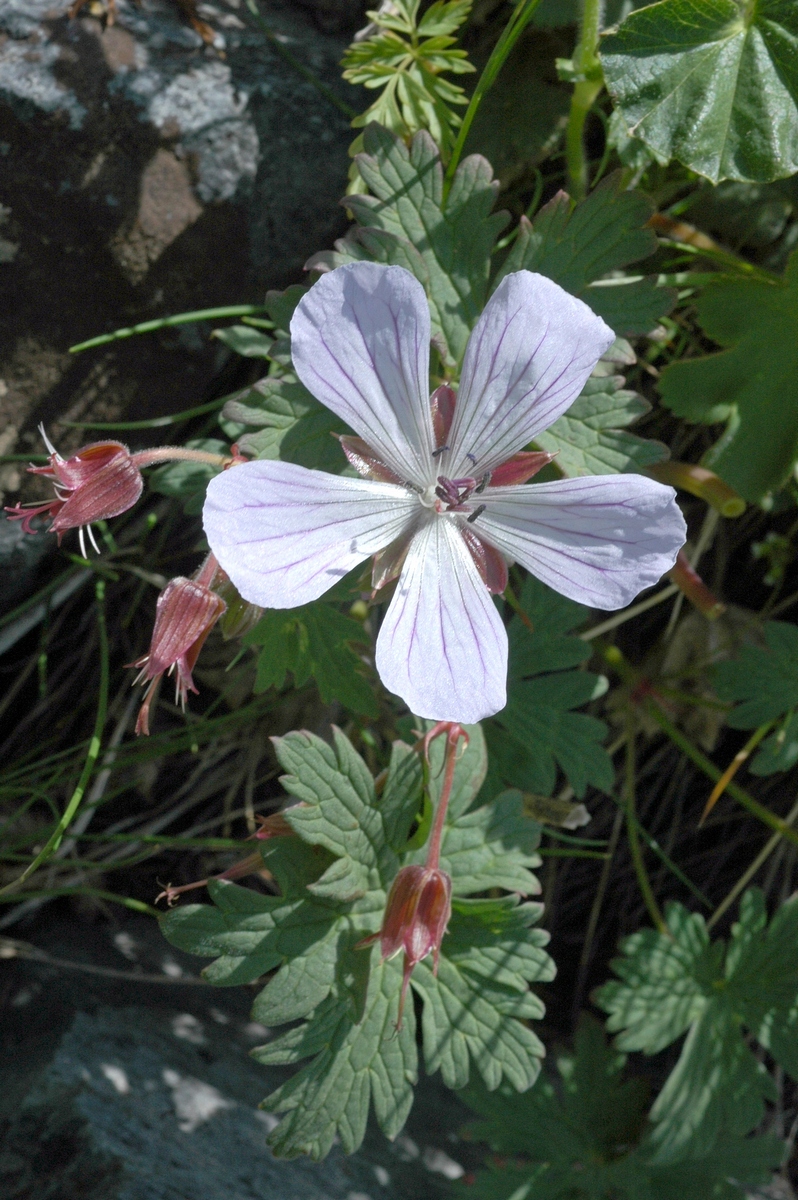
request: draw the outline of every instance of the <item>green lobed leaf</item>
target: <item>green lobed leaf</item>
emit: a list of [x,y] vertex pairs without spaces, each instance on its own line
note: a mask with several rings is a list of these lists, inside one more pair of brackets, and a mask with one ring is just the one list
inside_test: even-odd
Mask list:
[[697,302],[697,316],[707,336],[727,348],[720,353],[673,363],[663,371],[659,386],[664,404],[677,415],[693,422],[730,422],[727,434],[707,457],[705,462],[747,500],[756,501],[783,483],[798,458],[798,251],[792,253],[783,279],[770,282],[749,279],[731,280],[709,284]]
[[727,715],[727,721],[733,728],[750,729],[782,716],[798,705],[798,628],[785,622],[771,621],[764,624],[766,648],[756,645],[744,645],[740,647],[737,657],[717,665],[712,672],[716,690],[720,700],[741,702]]
[[[387,891],[401,864],[413,860],[407,838],[420,809],[423,772],[418,753],[397,742],[381,792],[346,736],[335,730],[332,747],[311,733],[292,733],[274,741],[286,789],[299,803],[283,811],[295,834],[263,842],[260,854],[281,888],[280,896],[263,896],[228,882],[210,885],[215,907],[192,905],[174,909],[162,918],[163,933],[180,948],[215,958],[204,974],[215,983],[249,982],[274,971],[255,1002],[254,1016],[269,1026],[302,1021],[253,1052],[262,1063],[305,1064],[263,1104],[283,1116],[268,1141],[278,1154],[324,1157],[337,1136],[348,1153],[361,1144],[371,1104],[382,1130],[391,1138],[399,1132],[409,1110],[418,1069],[413,1004],[407,1003],[402,1031],[395,1031],[402,977],[400,959],[380,963],[379,947],[363,948],[360,943],[381,925]],[[423,1047],[428,1072],[440,1068],[448,1085],[464,1086],[473,1062],[490,1088],[506,1079],[518,1090],[532,1085],[543,1048],[525,1022],[542,1015],[542,1004],[529,992],[528,983],[552,978],[554,967],[544,948],[548,935],[535,928],[541,906],[520,902],[518,895],[472,900],[461,899],[462,892],[497,887],[505,877],[517,889],[539,890],[528,868],[535,865],[539,827],[530,821],[525,828],[514,804],[475,810],[471,807],[485,775],[485,747],[480,727],[469,727],[470,745],[456,767],[453,816],[443,832],[442,860],[450,863],[456,899],[436,978],[425,962],[418,966],[411,983],[423,1004]],[[434,774],[442,749],[433,742],[433,793],[441,784]],[[488,833],[486,846],[470,845],[474,829]]]
[[349,195],[346,202],[360,227],[355,234],[337,244],[337,251],[314,256],[307,265],[328,268],[359,257],[378,257],[378,261],[395,262],[413,271],[427,291],[431,311],[432,331],[445,357],[453,365],[461,361],[469,333],[485,305],[492,247],[508,218],[506,213],[491,213],[499,189],[487,160],[475,154],[463,160],[457,169],[447,201],[443,202],[443,171],[437,146],[426,132],[416,134],[409,148],[389,131],[373,122],[363,133],[364,152],[355,158],[360,172],[372,195]]
[[762,894],[752,888],[744,895],[728,947],[722,940],[710,944],[703,917],[673,903],[666,911],[668,934],[644,929],[623,942],[624,957],[612,964],[619,979],[600,988],[595,999],[609,1013],[608,1030],[620,1031],[616,1043],[620,1049],[656,1053],[687,1032],[679,1058],[652,1109],[654,1162],[664,1165],[710,1154],[720,1137],[745,1135],[759,1123],[764,1111],[763,1100],[774,1098],[774,1084],[742,1034],[746,1027],[789,1073],[798,1073],[798,1053],[795,1048],[798,1022],[798,897],[784,904],[767,928]]
[[[220,472],[220,468],[206,463],[183,460],[168,463],[152,471],[149,475],[149,485],[155,491],[164,495],[180,498],[185,514],[194,515],[202,512],[208,481]],[[217,439],[194,439],[185,443],[186,449],[195,449],[221,455],[229,455],[229,445]]]
[[519,602],[534,631],[516,614],[508,627],[510,649],[507,707],[485,726],[495,778],[520,789],[549,796],[555,787],[558,767],[563,771],[580,799],[590,783],[608,792],[615,778],[612,763],[602,745],[607,732],[605,724],[593,717],[571,711],[587,703],[601,686],[601,677],[588,672],[567,670],[590,657],[590,646],[581,639],[567,635],[585,620],[585,610],[528,575]]
[[437,0],[418,21],[418,0],[397,0],[388,8],[382,7],[368,14],[376,30],[369,36],[351,43],[343,59],[344,79],[372,90],[381,89],[380,94],[368,109],[353,120],[353,127],[363,127],[373,120],[405,139],[422,129],[429,132],[437,144],[448,154],[454,144],[454,129],[462,122],[450,106],[468,103],[463,89],[444,77],[444,72],[459,74],[474,72],[465,51],[457,48],[453,34],[466,19],[471,7],[471,0]]
[[606,84],[631,133],[648,144],[659,157],[674,158],[716,183],[724,179],[768,182],[798,171],[798,60],[794,49],[798,35],[798,10],[791,0],[662,0],[628,16],[617,31],[601,39],[600,53]]
[[372,689],[365,674],[363,661],[352,647],[369,643],[361,623],[341,613],[334,605],[321,601],[289,610],[268,610],[253,629],[243,639],[245,645],[260,646],[254,690],[257,694],[271,687],[283,688],[288,671],[292,674],[295,688],[301,687],[313,676],[324,704],[339,701],[352,711],[376,717],[377,709]]
[[551,278],[566,290],[582,299],[621,336],[647,334],[675,303],[677,294],[671,289],[657,287],[654,277],[627,282],[619,273],[622,267],[652,255],[657,247],[656,235],[646,226],[653,212],[653,202],[640,192],[623,190],[623,173],[619,171],[607,177],[583,200],[575,204],[563,190],[538,211],[533,222],[522,216],[517,237],[496,279],[496,284],[507,273],[523,269],[539,272]]
[[557,1077],[540,1076],[533,1088],[521,1097],[513,1096],[505,1086],[492,1094],[473,1084],[464,1097],[483,1119],[468,1126],[469,1136],[486,1140],[493,1151],[514,1157],[477,1176],[473,1193],[484,1200],[501,1197],[534,1200],[707,1200],[711,1197],[743,1197],[742,1185],[768,1182],[780,1156],[780,1143],[774,1138],[724,1138],[706,1155],[667,1168],[654,1163],[646,1116],[647,1087],[643,1079],[624,1079],[625,1057],[608,1045],[599,1022],[583,1015],[577,1031],[573,1053],[557,1055]]
[[536,436],[536,443],[543,449],[557,453],[556,465],[566,476],[637,472],[670,456],[667,447],[660,442],[643,438],[627,432],[625,428],[649,410],[649,404],[636,393],[626,389],[623,375],[595,375],[589,378],[581,394],[564,415],[544,432]]
[[[236,439],[243,453],[259,459],[280,459],[313,469],[339,473],[347,468],[347,461],[334,435],[346,431],[346,425],[329,410],[322,406],[293,375],[266,377],[232,395],[224,406],[221,423],[230,436]],[[247,426],[258,427],[258,432],[242,432]]]

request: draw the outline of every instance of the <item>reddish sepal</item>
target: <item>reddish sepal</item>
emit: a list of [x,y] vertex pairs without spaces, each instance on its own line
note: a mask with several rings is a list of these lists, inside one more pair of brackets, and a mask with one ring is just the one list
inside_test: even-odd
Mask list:
[[395,472],[382,461],[371,447],[361,438],[351,435],[340,435],[339,440],[349,463],[362,477],[373,480],[398,484],[403,483]]
[[469,550],[481,577],[491,594],[502,594],[506,588],[508,583],[508,566],[506,561],[498,550],[478,536],[470,526],[462,526],[460,532]]
[[498,466],[491,473],[489,487],[510,486],[525,483],[534,476],[554,459],[555,454],[536,450],[535,452],[519,452],[511,458]]

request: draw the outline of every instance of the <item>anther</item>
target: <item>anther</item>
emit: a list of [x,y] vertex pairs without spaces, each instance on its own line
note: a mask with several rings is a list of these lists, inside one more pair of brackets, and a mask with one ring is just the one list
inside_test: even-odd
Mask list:
[[471,523],[475,522],[478,517],[486,510],[487,506],[486,504],[481,504],[466,518],[467,522]]
[[486,471],[483,475],[480,482],[475,488],[475,492],[479,494],[483,492],[489,484],[491,479],[491,471]]
[[432,457],[437,458],[445,452],[449,450],[449,446],[447,444],[432,451]]
[[469,452],[467,452],[466,457],[470,459],[473,464],[476,465],[477,461],[477,459],[475,455]]

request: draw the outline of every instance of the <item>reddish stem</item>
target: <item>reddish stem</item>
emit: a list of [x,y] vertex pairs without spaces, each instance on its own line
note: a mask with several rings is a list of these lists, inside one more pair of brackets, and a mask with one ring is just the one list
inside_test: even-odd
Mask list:
[[468,735],[459,724],[451,722],[439,722],[423,739],[424,752],[428,762],[429,743],[440,734],[446,734],[446,743],[444,777],[440,797],[430,838],[426,867],[431,870],[438,870],[443,832],[454,776],[457,759],[457,747],[461,736],[468,745]]
[[148,466],[155,463],[182,460],[199,462],[221,467],[228,465],[232,457],[209,452],[181,447],[166,447],[153,448],[135,453],[131,457],[134,464],[140,468]]

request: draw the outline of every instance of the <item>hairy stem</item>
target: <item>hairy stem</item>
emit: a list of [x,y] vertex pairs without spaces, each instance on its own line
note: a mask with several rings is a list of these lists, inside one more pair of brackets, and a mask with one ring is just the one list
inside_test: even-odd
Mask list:
[[429,869],[438,870],[443,832],[454,776],[457,759],[457,749],[461,736],[467,740],[467,736],[458,723],[442,722],[424,740],[424,752],[427,753],[429,743],[433,737],[446,734],[446,745],[444,763],[444,777],[437,809],[430,835],[426,865]]
[[602,0],[584,0],[579,42],[573,57],[573,66],[579,77],[574,87],[566,136],[566,162],[569,190],[574,199],[579,200],[586,195],[589,183],[587,162],[584,144],[584,128],[587,116],[603,85],[600,65],[597,54],[602,14]]
[[131,456],[133,462],[137,467],[142,468],[158,463],[173,461],[190,461],[223,467],[231,461],[230,456],[225,456],[210,452],[180,447],[167,447],[155,448],[138,452]]

